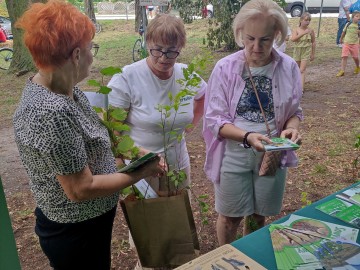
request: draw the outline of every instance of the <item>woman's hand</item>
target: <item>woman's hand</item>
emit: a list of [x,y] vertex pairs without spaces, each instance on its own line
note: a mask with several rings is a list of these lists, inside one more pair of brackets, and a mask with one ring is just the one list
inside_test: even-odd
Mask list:
[[157,157],[141,166],[139,169],[144,176],[144,178],[149,176],[158,177],[162,176],[166,171],[167,166],[166,168],[165,162],[163,162],[163,159],[159,156],[157,156]]
[[255,149],[257,151],[262,152],[265,150],[264,147],[263,142],[270,144],[272,143],[270,139],[266,136],[259,133],[250,133],[247,137],[247,141],[249,145]]
[[280,138],[287,138],[296,143],[299,145],[301,144],[301,136],[298,130],[299,129],[297,129],[293,127],[289,127],[285,129],[281,132]]
[[[164,173],[168,171],[168,167],[163,156],[162,155],[158,155],[158,156],[160,159],[158,163],[159,163],[159,165],[163,170],[163,172],[159,174],[155,175],[151,175],[154,176],[156,176],[161,177]],[[144,148],[140,147],[139,146],[140,151],[139,152],[139,156],[141,157],[151,152],[151,151],[148,150]]]

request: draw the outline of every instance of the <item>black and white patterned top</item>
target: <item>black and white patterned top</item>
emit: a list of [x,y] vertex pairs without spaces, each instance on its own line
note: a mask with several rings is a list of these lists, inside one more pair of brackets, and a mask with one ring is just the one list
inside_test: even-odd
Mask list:
[[78,222],[98,216],[112,209],[117,204],[119,193],[110,196],[81,202],[73,202],[68,199],[55,175],[66,175],[80,172],[87,164],[93,175],[110,174],[116,171],[115,160],[110,148],[110,140],[106,128],[102,125],[98,116],[90,105],[87,99],[78,87],[74,87],[74,100],[67,96],[51,92],[46,88],[32,82],[30,78],[27,82],[19,105],[14,116],[15,139],[19,150],[20,156],[30,178],[30,187],[35,197],[37,205],[49,219],[61,223]]

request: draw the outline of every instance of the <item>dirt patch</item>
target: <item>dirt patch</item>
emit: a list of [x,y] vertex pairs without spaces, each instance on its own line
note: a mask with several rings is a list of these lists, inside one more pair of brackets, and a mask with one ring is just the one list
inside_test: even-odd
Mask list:
[[[280,215],[268,219],[267,223],[299,209],[310,201],[316,201],[340,189],[353,183],[355,179],[360,177],[359,170],[353,167],[352,162],[358,153],[354,148],[355,134],[360,134],[360,90],[357,86],[359,77],[352,74],[352,63],[349,61],[346,77],[335,78],[341,61],[324,61],[321,65],[309,67],[306,86],[302,104],[306,118],[301,127],[301,132],[304,139],[302,148],[298,152],[300,159],[300,164],[298,168],[289,170],[283,208]],[[26,173],[21,164],[14,140],[12,126],[8,124],[0,130],[0,174],[3,179],[10,214],[22,267],[23,270],[50,269],[46,258],[41,251],[34,230],[34,201],[30,192]],[[194,184],[194,193],[199,194],[209,193],[208,204],[214,205],[213,187],[210,182],[206,179],[202,169],[204,161],[204,146],[199,127],[187,137],[188,145],[192,166],[192,180]],[[137,258],[134,253],[129,247],[128,242],[127,227],[119,207],[114,226],[112,246],[112,261],[113,269],[133,269]],[[199,233],[202,254],[207,252],[217,247],[215,224],[217,215],[213,211],[209,217],[209,225],[200,226],[199,209],[194,205],[193,209]]]

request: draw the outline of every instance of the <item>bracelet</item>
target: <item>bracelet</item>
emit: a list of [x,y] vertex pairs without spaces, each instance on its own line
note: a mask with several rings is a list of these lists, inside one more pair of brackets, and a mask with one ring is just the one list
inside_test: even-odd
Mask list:
[[249,131],[251,132],[246,132],[243,139],[243,144],[244,148],[251,148],[251,145],[248,143],[247,138],[249,135],[249,134],[254,133],[256,132],[253,131]]

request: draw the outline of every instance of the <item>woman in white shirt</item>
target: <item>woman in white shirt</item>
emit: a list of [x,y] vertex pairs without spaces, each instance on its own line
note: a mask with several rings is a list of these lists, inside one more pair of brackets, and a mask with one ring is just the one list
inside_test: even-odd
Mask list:
[[[164,132],[161,126],[161,113],[155,108],[159,105],[170,105],[169,92],[174,96],[182,89],[177,80],[184,78],[182,69],[188,67],[184,64],[175,62],[185,44],[186,36],[184,25],[181,19],[169,14],[159,14],[148,25],[146,36],[146,40],[149,56],[145,59],[124,67],[122,73],[114,75],[108,85],[112,90],[109,95],[109,102],[112,106],[124,108],[129,111],[126,121],[130,128],[129,133],[136,145],[140,146],[143,154],[149,151],[159,153],[164,153]],[[184,101],[187,105],[182,107],[176,115],[174,126],[166,125],[165,132],[178,129],[179,134],[184,133],[187,125],[192,123],[196,127],[203,114],[204,92],[207,84],[202,80],[199,88],[191,89],[198,93],[194,96],[183,96]],[[175,169],[184,170],[187,175],[187,179],[180,187],[188,186],[190,182],[190,162],[184,135],[180,142],[172,141],[168,148],[167,153],[169,169]],[[155,190],[159,192],[159,182],[152,179],[147,179]],[[163,188],[168,191],[168,186]],[[175,116],[174,112],[171,117]]]

